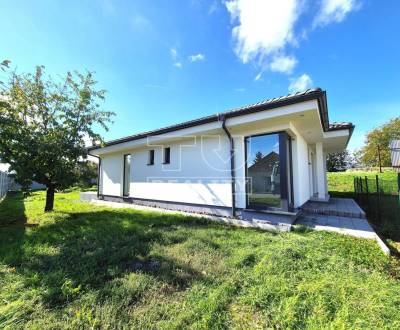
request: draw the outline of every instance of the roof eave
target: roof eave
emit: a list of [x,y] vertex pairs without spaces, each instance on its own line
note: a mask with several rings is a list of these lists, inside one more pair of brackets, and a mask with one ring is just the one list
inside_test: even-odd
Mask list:
[[324,131],[329,131],[329,122],[327,106],[326,92],[319,88],[317,88],[300,94],[296,94],[286,97],[270,100],[264,103],[257,104],[228,111],[221,114],[216,114],[179,124],[159,129],[125,137],[123,138],[109,141],[102,145],[93,146],[88,148],[88,152],[106,147],[136,140],[152,136],[164,134],[183,129],[218,121],[219,121],[222,114],[226,118],[231,118],[244,115],[258,112],[282,107],[298,103],[316,99],[318,103],[319,112],[321,120],[322,127]]

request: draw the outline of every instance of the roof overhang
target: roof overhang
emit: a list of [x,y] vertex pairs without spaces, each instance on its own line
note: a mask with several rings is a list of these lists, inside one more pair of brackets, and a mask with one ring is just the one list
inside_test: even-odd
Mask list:
[[189,138],[201,134],[211,134],[219,132],[221,128],[221,118],[225,117],[228,126],[235,129],[235,126],[248,124],[253,121],[272,120],[278,120],[280,118],[292,118],[300,113],[305,113],[317,110],[318,114],[317,118],[320,128],[320,134],[328,141],[346,136],[345,149],[354,127],[351,123],[337,124],[330,125],[328,116],[326,92],[318,88],[315,89],[278,98],[268,100],[228,111],[221,114],[216,114],[183,123],[114,140],[104,143],[106,144],[90,147],[88,150],[90,154],[99,155],[103,154],[123,151],[148,145],[155,145],[187,137]]

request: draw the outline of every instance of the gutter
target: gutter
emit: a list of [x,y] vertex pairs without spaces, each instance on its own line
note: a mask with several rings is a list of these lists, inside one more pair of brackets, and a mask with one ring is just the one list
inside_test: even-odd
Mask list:
[[236,216],[236,208],[235,187],[235,173],[234,152],[234,141],[229,131],[226,126],[226,119],[225,115],[222,115],[218,117],[221,122],[222,119],[222,128],[225,132],[229,140],[230,144],[230,164],[231,170],[230,168],[231,174],[231,184],[232,204],[232,217],[235,218]]

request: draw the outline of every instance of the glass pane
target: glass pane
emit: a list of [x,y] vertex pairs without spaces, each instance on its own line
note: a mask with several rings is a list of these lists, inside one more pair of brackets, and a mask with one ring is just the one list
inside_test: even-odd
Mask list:
[[125,196],[129,196],[130,184],[130,163],[131,155],[125,155],[124,158],[124,174],[123,191],[123,195]]
[[250,207],[261,208],[275,207],[280,209],[281,205],[280,176],[279,138],[279,134],[271,134],[248,138],[247,141],[247,161],[248,203]]

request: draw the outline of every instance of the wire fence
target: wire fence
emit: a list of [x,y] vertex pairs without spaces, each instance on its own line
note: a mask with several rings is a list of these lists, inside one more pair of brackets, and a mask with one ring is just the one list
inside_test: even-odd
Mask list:
[[371,223],[386,237],[396,240],[400,240],[400,172],[396,180],[389,180],[381,179],[378,175],[374,178],[368,177],[354,177],[354,196],[358,204],[362,207]]
[[4,172],[0,172],[0,199],[2,199],[7,193],[13,183],[13,180],[9,174]]

